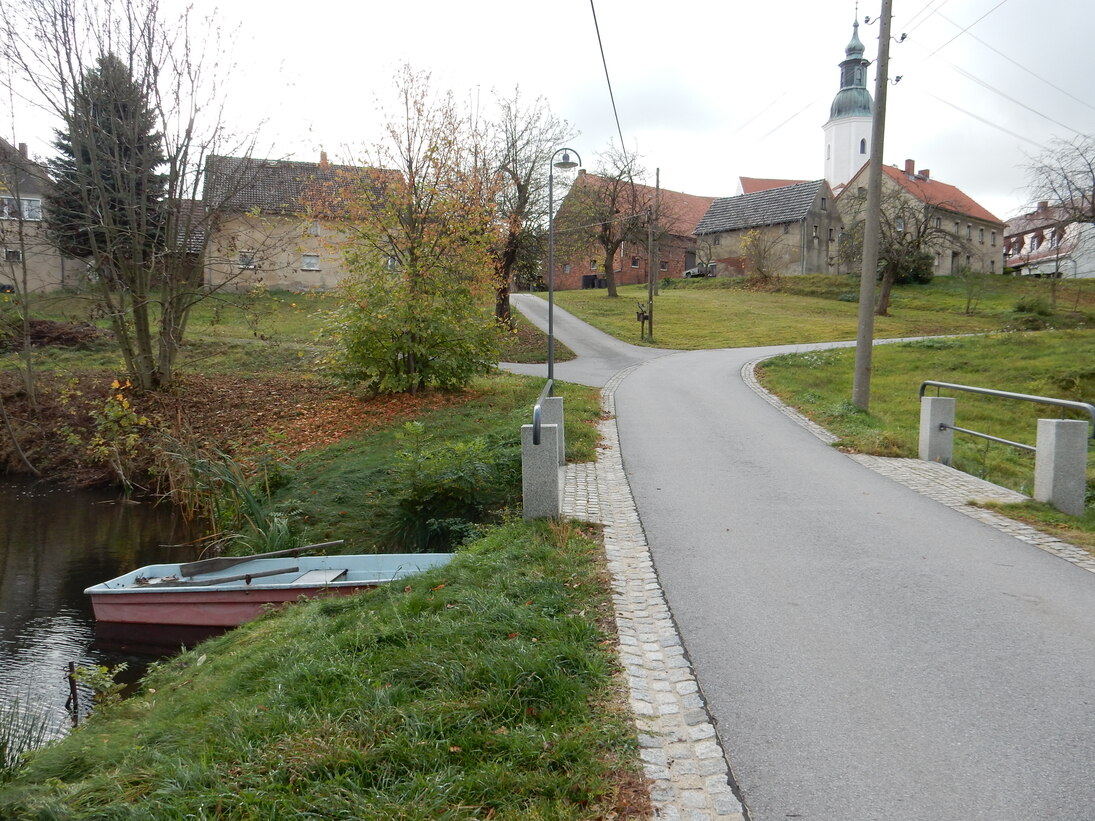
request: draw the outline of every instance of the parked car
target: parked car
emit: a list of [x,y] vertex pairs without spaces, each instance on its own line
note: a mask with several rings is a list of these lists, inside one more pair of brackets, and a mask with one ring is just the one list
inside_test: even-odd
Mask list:
[[715,264],[711,263],[709,264],[701,265],[685,270],[683,274],[684,278],[715,277]]

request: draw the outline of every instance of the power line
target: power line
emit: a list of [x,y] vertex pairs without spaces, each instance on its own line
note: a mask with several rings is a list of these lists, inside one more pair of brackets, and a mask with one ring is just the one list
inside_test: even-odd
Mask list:
[[983,117],[957,105],[930,92],[921,92],[936,100],[968,116],[1007,134],[1037,147],[1043,150],[1045,146],[1030,138],[1018,133],[1005,128],[990,119]]
[[968,26],[960,31],[949,40],[929,54],[929,57],[933,56],[948,45],[953,42],[994,12],[1007,2],[1007,0],[1001,0],[996,5]]
[[[1013,64],[1022,70],[1078,103],[1090,109],[1095,110],[1095,106],[1069,92],[1048,79],[1036,73],[1022,64],[1006,53],[996,48],[981,38],[967,31],[969,36],[984,46]],[[940,13],[940,17],[956,27],[960,27],[959,24]]]
[[605,74],[610,99],[620,141],[621,149],[626,160],[626,147],[625,145],[613,91],[597,17],[594,0],[590,0],[591,9],[597,38]]

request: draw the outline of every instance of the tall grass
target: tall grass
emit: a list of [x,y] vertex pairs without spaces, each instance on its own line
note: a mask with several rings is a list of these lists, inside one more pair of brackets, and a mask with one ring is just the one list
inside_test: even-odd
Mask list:
[[44,746],[51,739],[51,726],[47,715],[40,710],[34,707],[30,699],[22,700],[17,698],[0,708],[0,784],[10,779],[21,767],[27,754]]

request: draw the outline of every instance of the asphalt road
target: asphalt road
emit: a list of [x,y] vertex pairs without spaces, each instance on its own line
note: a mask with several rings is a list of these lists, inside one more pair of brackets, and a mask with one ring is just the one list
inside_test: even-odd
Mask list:
[[878,475],[828,447],[755,395],[740,379],[740,366],[761,353],[756,349],[677,354],[649,362],[624,380],[615,395],[624,463],[661,581],[752,821],[906,819],[1095,819],[1095,575],[992,529]]
[[616,407],[625,467],[667,599],[752,821],[798,818],[815,821],[1095,819],[1095,575],[942,506],[861,466],[815,438],[751,392],[739,377],[742,364],[775,348],[681,353],[622,348],[556,314],[556,335],[582,355],[573,363],[558,363],[556,377],[565,380],[564,364],[583,384],[602,384],[620,368],[645,360],[616,390]]

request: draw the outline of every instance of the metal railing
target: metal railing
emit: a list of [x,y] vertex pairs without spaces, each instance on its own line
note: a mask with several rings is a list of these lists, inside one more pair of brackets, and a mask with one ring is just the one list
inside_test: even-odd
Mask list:
[[[1095,405],[1083,402],[1053,398],[937,381],[927,380],[922,383],[919,392],[921,399],[925,396],[926,389],[930,386],[940,389],[947,389],[1049,405],[1085,412],[1092,421],[1092,431],[1091,438],[1095,440]],[[991,441],[1007,445],[1031,452],[1037,452],[1036,447],[964,428],[940,423],[939,430],[949,429]]]
[[533,409],[533,445],[539,446],[541,442],[541,431],[542,405],[544,399],[553,396],[554,383],[553,379],[548,379]]

